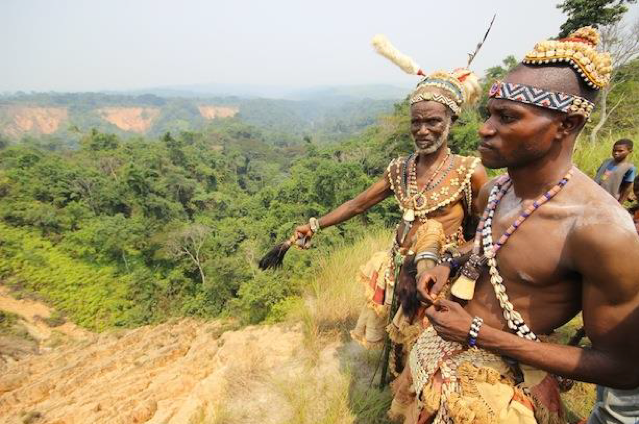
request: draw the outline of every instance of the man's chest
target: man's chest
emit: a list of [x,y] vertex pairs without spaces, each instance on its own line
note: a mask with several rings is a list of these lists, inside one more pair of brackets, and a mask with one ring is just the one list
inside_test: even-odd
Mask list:
[[[572,224],[572,218],[559,207],[549,206],[544,209],[540,208],[533,213],[506,238],[504,243],[497,253],[497,261],[500,272],[505,280],[519,281],[527,285],[544,286],[560,280],[570,271],[569,252],[567,246],[568,233]],[[518,206],[496,211],[493,221],[492,230],[493,242],[498,241],[521,214],[523,208]]]

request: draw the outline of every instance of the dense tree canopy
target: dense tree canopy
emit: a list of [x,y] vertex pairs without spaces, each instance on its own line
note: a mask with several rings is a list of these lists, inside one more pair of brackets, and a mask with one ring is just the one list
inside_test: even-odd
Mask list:
[[556,6],[569,16],[567,20],[560,28],[559,38],[567,37],[570,33],[583,26],[593,26],[597,28],[601,26],[611,25],[619,21],[628,9],[627,4],[633,4],[638,0],[565,0]]
[[[358,193],[381,175],[390,155],[408,146],[406,135],[397,133],[399,118],[389,117],[389,133],[377,134],[372,130],[348,146],[316,147],[310,139],[302,149],[274,147],[265,141],[264,133],[237,121],[201,132],[166,133],[158,139],[125,139],[93,129],[81,137],[78,150],[45,149],[35,143],[8,144],[0,152],[0,224],[8,235],[0,242],[1,276],[16,287],[40,293],[88,327],[137,324],[174,315],[214,315],[232,311],[253,320],[264,319],[271,306],[294,292],[299,273],[258,273],[255,264],[261,253],[273,244],[288,237],[294,225],[324,213]],[[62,275],[75,275],[81,269],[86,279],[117,291],[121,295],[104,304],[99,298],[101,290],[77,291],[86,286],[79,273],[76,280]],[[360,221],[371,225],[389,225],[394,213],[386,204],[373,210]],[[358,228],[347,233],[350,239],[364,230],[351,223],[321,239],[324,247],[343,241],[346,227]],[[59,279],[50,281],[46,290],[39,283],[55,268]],[[290,261],[308,262],[308,255],[290,254]],[[378,149],[401,140],[390,152]],[[96,272],[105,280],[93,279]],[[114,309],[103,310],[114,302]]]

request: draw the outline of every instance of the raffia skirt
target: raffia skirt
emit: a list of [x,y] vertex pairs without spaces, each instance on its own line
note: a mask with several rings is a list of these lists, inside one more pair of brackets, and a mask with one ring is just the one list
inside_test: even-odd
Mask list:
[[466,347],[458,343],[442,340],[432,327],[427,327],[418,338],[410,354],[408,363],[401,374],[392,384],[391,388],[394,396],[389,414],[394,421],[406,424],[535,424],[554,424],[565,423],[558,384],[555,378],[545,372],[525,366],[517,366],[516,370],[501,357],[482,349]]

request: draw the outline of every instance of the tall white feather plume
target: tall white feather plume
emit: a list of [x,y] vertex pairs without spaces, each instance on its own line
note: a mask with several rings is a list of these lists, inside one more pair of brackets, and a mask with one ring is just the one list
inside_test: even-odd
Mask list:
[[420,67],[413,59],[397,50],[384,35],[378,34],[373,37],[372,44],[378,53],[390,60],[408,74],[420,75],[424,74]]

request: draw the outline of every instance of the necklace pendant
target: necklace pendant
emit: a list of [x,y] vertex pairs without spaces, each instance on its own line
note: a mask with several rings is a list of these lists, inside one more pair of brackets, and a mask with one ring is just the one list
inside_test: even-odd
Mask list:
[[415,219],[415,214],[414,209],[406,209],[403,214],[403,220],[409,222],[413,222]]
[[423,193],[420,193],[415,197],[414,202],[416,209],[420,209],[424,207],[426,204],[426,199]]

